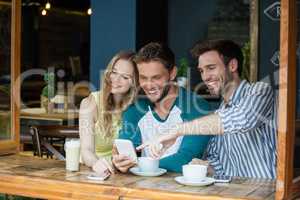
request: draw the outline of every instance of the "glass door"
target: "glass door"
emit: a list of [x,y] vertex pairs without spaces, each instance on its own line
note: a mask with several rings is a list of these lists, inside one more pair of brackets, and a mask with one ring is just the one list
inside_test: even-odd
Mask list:
[[19,141],[18,108],[19,92],[18,79],[19,75],[20,51],[20,11],[21,1],[17,0],[2,0],[0,3],[0,154],[12,153],[17,151]]
[[11,8],[11,1],[5,1],[0,3],[0,61],[0,140],[8,140],[12,138],[11,131],[11,98],[10,94],[11,86],[11,65],[10,61],[11,53],[11,13],[12,15]]

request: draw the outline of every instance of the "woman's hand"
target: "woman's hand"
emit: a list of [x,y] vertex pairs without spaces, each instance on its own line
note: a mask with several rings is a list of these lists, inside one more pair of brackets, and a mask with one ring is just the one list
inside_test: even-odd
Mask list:
[[104,176],[102,177],[112,174],[114,174],[114,170],[112,166],[106,160],[102,158],[103,159],[99,159],[92,167],[93,171],[95,171],[98,176]]

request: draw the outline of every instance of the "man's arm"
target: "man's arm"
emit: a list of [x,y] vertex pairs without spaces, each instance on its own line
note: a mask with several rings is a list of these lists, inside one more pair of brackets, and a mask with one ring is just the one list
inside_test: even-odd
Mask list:
[[[181,143],[180,147],[176,153],[167,157],[161,159],[160,162],[161,167],[170,170],[168,171],[182,172],[182,166],[189,163],[193,158],[201,158],[206,149],[207,144],[210,139],[210,136],[184,136]],[[187,93],[183,93],[182,97],[186,98],[187,101],[180,105],[181,111],[182,109],[181,118],[185,121],[189,121],[197,118],[201,116],[206,115],[212,111],[209,103],[197,95],[188,91]]]
[[176,133],[178,136],[183,135],[219,135],[223,134],[224,130],[223,129],[223,125],[221,119],[218,114],[209,114],[209,115],[187,122],[178,125]]
[[270,120],[272,120],[272,114],[274,102],[273,90],[272,90],[271,86],[264,83],[257,83],[240,101],[240,103],[229,108],[218,110],[215,112],[220,116],[223,125],[224,133],[229,133],[233,134],[240,133],[245,133],[262,125],[262,124],[269,123]]
[[[177,137],[184,135],[221,135],[225,133],[232,133],[230,134],[242,133],[240,134],[247,132],[252,129],[257,127],[269,120],[272,116],[272,107],[274,103],[274,98],[272,89],[269,85],[262,83],[256,85],[248,93],[241,99],[239,104],[223,109],[219,109],[213,114],[199,118],[189,122],[186,122],[177,126],[175,130],[161,136],[157,139],[157,143],[161,143],[166,148],[174,143]],[[149,146],[154,155],[162,152],[158,152],[151,143],[145,143],[140,146],[137,149],[141,150]]]
[[218,143],[217,141],[217,137],[215,137],[211,139],[208,145],[207,152],[207,160],[209,161],[209,165],[213,167],[214,173],[214,174],[219,175],[223,175],[224,173],[223,167],[221,163],[220,162],[219,157],[220,153],[217,148]]
[[218,110],[213,114],[203,117],[194,120],[190,122],[184,123],[178,126],[176,131],[175,136],[194,134],[205,135],[220,135],[226,133],[242,133],[247,132],[252,129],[269,120],[270,116],[271,107],[273,104],[273,93],[272,89],[269,85],[263,84],[257,84],[246,96],[241,99],[239,104],[223,109]]
[[202,152],[204,152],[208,142],[210,138],[210,136],[184,136],[180,147],[177,153],[161,159],[160,162],[160,167],[167,169],[169,171],[177,172],[181,172],[182,170],[182,166],[189,163],[193,158],[201,158],[202,154]]

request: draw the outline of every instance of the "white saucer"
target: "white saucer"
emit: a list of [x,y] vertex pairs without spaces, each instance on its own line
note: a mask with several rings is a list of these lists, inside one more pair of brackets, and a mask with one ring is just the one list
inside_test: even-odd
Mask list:
[[198,181],[193,181],[193,182],[185,180],[183,176],[177,176],[179,177],[175,177],[175,181],[181,184],[191,186],[204,186],[213,184],[215,181],[215,179],[210,177],[206,177],[205,179]]
[[138,167],[133,167],[129,169],[130,172],[136,175],[141,176],[159,176],[167,172],[167,170],[162,168],[159,168],[157,171],[153,172],[144,172],[140,171]]

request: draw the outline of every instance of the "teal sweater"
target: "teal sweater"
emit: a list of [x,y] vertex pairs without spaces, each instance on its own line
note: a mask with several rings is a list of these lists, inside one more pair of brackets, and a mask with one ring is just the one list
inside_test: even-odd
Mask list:
[[[169,127],[185,121],[189,121],[207,114],[210,112],[210,106],[207,101],[206,101],[197,95],[182,88],[179,88],[179,93],[166,119],[161,119],[155,111],[152,103],[146,99],[140,98],[124,112],[122,118],[123,124],[119,134],[119,138],[124,139],[128,139],[132,141],[135,147],[141,145],[142,141],[155,139],[158,133],[164,133]],[[189,163],[194,158],[201,158],[206,149],[210,136],[194,136],[184,136],[181,141],[179,141],[177,145],[169,155],[160,159],[160,167],[175,172],[182,172],[182,165]],[[147,153],[143,151],[143,155],[147,155]]]

